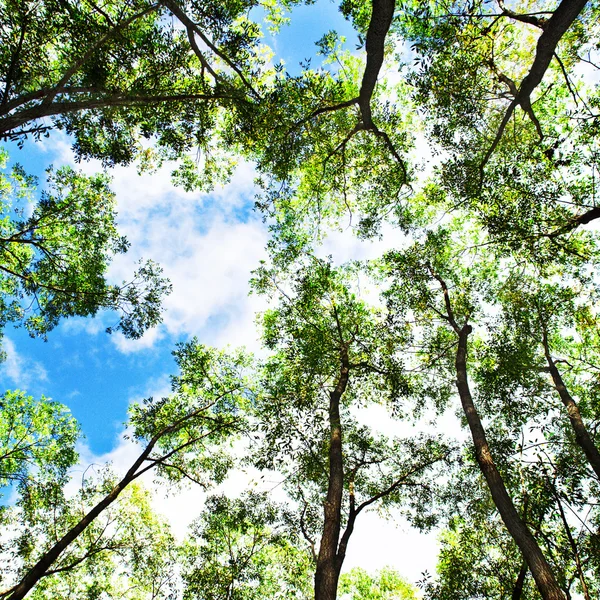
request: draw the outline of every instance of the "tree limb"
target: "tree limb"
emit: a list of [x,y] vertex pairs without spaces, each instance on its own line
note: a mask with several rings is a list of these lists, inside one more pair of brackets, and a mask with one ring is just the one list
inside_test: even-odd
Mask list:
[[[548,21],[544,24],[542,33],[538,39],[535,57],[528,73],[522,81],[517,94],[507,108],[491,146],[486,153],[480,166],[482,172],[501,139],[507,125],[517,106],[521,106],[528,115],[532,112],[531,105],[531,95],[535,89],[541,82],[555,53],[557,45],[563,36],[587,4],[588,0],[562,0]],[[539,133],[539,123],[534,122]]]
[[198,35],[210,50],[225,62],[238,76],[245,86],[257,100],[260,100],[260,95],[246,78],[238,66],[212,42],[181,8],[175,0],[160,0],[160,3],[166,7],[186,28],[188,31],[191,30]]
[[372,0],[372,13],[366,37],[366,47],[367,59],[360,90],[358,103],[361,111],[364,128],[373,128],[372,114],[370,105],[372,96],[384,58],[385,39],[389,30],[394,15],[395,5],[395,0]]
[[210,101],[220,99],[233,99],[231,95],[218,93],[210,94],[179,94],[125,95],[119,93],[103,98],[97,98],[75,101],[54,102],[49,104],[41,104],[18,112],[13,115],[0,119],[0,139],[11,139],[20,133],[14,130],[27,123],[41,118],[81,111],[108,107],[149,106],[166,102],[181,102],[197,100],[203,100]]
[[[103,499],[81,518],[79,522],[65,534],[47,551],[39,558],[37,562],[26,574],[19,583],[5,594],[11,600],[22,600],[44,575],[67,547],[109,506],[113,503],[127,486],[149,468],[140,468],[148,460],[153,449],[160,440],[167,435],[178,432],[190,420],[194,418],[232,390],[227,390],[211,403],[194,410],[180,418],[170,425],[159,430],[150,440],[142,452],[124,476]],[[173,454],[169,452],[163,459]],[[159,458],[153,465],[160,462]]]

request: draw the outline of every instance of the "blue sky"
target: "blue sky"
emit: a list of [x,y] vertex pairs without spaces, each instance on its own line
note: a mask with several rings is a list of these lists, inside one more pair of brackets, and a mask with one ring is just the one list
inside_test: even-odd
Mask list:
[[[121,437],[129,403],[150,396],[159,396],[169,392],[169,376],[176,371],[171,353],[176,343],[197,336],[203,344],[258,347],[254,318],[257,311],[264,308],[264,300],[248,294],[250,273],[264,256],[267,231],[259,216],[253,212],[253,166],[241,163],[230,184],[209,194],[187,193],[171,186],[168,166],[156,174],[139,177],[134,168],[115,168],[111,173],[118,204],[120,230],[132,243],[128,253],[115,259],[109,274],[116,283],[131,276],[140,257],[159,262],[172,282],[174,291],[165,303],[164,322],[138,341],[125,340],[120,334],[107,335],[103,330],[118,320],[114,314],[104,313],[93,319],[68,319],[49,334],[47,342],[29,338],[25,330],[8,328],[3,342],[9,358],[0,368],[0,385],[7,389],[21,388],[35,396],[46,395],[67,405],[81,425],[85,437],[84,460],[111,459],[126,466],[133,456],[131,448],[124,446]],[[349,50],[356,51],[357,38],[351,26],[341,18],[335,3],[321,0],[314,5],[294,8],[290,26],[284,26],[273,43],[277,59],[284,58],[288,72],[298,72],[298,63],[315,53],[313,43],[333,28],[346,37]],[[357,527],[347,565],[358,564],[375,569],[395,560],[386,549],[391,543],[415,549],[418,538],[399,538],[395,528],[367,515]],[[11,160],[23,164],[27,171],[41,176],[46,165],[74,164],[68,137],[56,132],[38,144],[28,141],[22,151],[10,146]],[[332,255],[337,262],[379,253],[380,242],[361,243],[348,232],[337,232],[327,240],[322,253]],[[369,547],[358,538],[367,532],[382,544],[380,550],[389,557],[384,563],[372,549],[368,558],[359,549]],[[404,574],[418,580],[421,568],[406,562],[406,553],[397,559],[405,565]],[[74,166],[91,173],[102,169],[95,161]],[[165,506],[165,512],[172,512],[174,502],[185,502],[185,495]],[[430,542],[425,566],[432,566]]]

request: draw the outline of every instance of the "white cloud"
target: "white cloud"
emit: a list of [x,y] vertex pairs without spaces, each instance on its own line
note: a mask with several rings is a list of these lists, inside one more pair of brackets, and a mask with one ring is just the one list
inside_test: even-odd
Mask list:
[[99,333],[104,332],[107,326],[105,322],[105,315],[102,313],[94,317],[73,317],[63,320],[61,325],[63,331],[77,333],[84,332],[90,335],[96,335]]
[[[137,244],[134,251],[157,260],[164,269],[164,274],[171,282],[174,291],[164,300],[163,324],[159,330],[150,331],[139,341],[126,340],[121,336],[114,336],[113,340],[119,350],[126,352],[150,347],[166,333],[174,336],[207,335],[212,343],[254,344],[254,313],[261,303],[254,297],[248,298],[249,287],[248,281],[263,255],[266,238],[265,229],[256,221],[243,223],[214,218],[207,231],[201,231],[196,215],[188,215],[175,218],[170,215],[158,215],[139,226],[145,240]],[[125,257],[119,257],[111,269],[111,276],[118,281],[131,277],[132,263]],[[225,331],[233,336],[227,339]]]
[[322,246],[317,251],[317,255],[323,258],[331,255],[336,265],[353,260],[371,260],[380,257],[384,252],[396,248],[405,241],[405,237],[395,228],[391,224],[383,223],[381,227],[381,236],[371,239],[359,239],[351,228],[331,232],[324,241]]
[[[155,173],[138,176],[134,169],[119,167],[112,171],[113,187],[117,197],[120,229],[132,245],[127,254],[116,257],[109,271],[109,276],[116,284],[131,279],[136,263],[140,258],[153,259],[162,266],[173,287],[172,293],[164,302],[163,323],[160,327],[148,332],[139,340],[129,340],[118,334],[111,338],[118,350],[127,353],[150,349],[167,336],[175,337],[197,335],[205,342],[221,346],[226,344],[245,345],[253,349],[258,347],[255,314],[267,306],[264,299],[248,295],[251,272],[264,256],[268,233],[260,219],[249,213],[253,194],[255,171],[250,163],[240,163],[230,183],[219,187],[209,194],[185,192],[172,186],[170,179],[171,166],[167,166]],[[352,259],[372,259],[391,247],[389,241],[398,239],[397,232],[388,232],[385,224],[386,233],[381,239],[364,241],[358,239],[350,229],[331,233],[317,253],[323,256],[332,255],[337,265]],[[102,316],[94,320],[74,321],[65,327],[78,329],[83,327],[90,333],[99,333],[106,327]],[[64,140],[57,139],[55,143],[63,161],[69,158],[70,149]],[[94,172],[100,168],[99,162],[84,163],[85,171]]]
[[[117,257],[110,271],[111,278],[118,281],[131,277],[133,260],[143,256],[158,261],[173,285],[173,291],[164,303],[164,331],[173,336],[204,334],[221,343],[225,342],[223,330],[237,333],[228,343],[253,343],[253,313],[258,301],[248,298],[250,274],[263,256],[267,235],[266,229],[258,219],[240,220],[230,212],[244,205],[240,199],[251,176],[245,165],[228,189],[231,193],[220,190],[210,198],[210,206],[205,206],[207,200],[201,196],[186,198],[167,196],[171,201],[148,212],[145,203],[131,204],[120,216],[121,228],[133,245],[129,254]],[[147,347],[162,336],[147,335],[138,343],[125,343],[119,338],[115,338],[118,348],[125,351]],[[123,196],[120,188],[116,187],[120,200]]]
[[9,379],[18,387],[22,389],[31,387],[34,384],[48,380],[47,372],[41,364],[33,360],[23,357],[17,350],[13,341],[5,337],[2,342],[2,347],[6,355],[5,361],[1,364],[0,373],[5,377]]
[[349,542],[343,571],[346,572],[355,567],[360,567],[372,573],[386,566],[391,566],[400,572],[403,576],[414,584],[421,578],[421,574],[426,571],[434,575],[438,549],[437,537],[440,533],[436,531],[426,534],[407,526],[398,525],[398,520],[385,520],[374,511],[367,511],[357,518],[354,532]]
[[[174,165],[168,164],[155,173],[138,175],[134,168],[117,167],[111,171],[117,202],[119,229],[131,243],[129,253],[115,257],[108,274],[110,280],[115,283],[130,281],[140,259],[151,259],[160,264],[173,286],[173,292],[164,300],[163,325],[148,332],[139,340],[130,340],[119,334],[111,336],[113,343],[120,352],[127,353],[150,349],[167,336],[177,337],[199,335],[208,343],[257,346],[253,314],[264,305],[259,298],[248,296],[250,275],[263,256],[267,237],[266,227],[251,211],[254,188],[255,169],[251,163],[240,162],[229,184],[216,187],[211,193],[191,193],[172,186],[170,173]],[[100,172],[101,164],[97,161],[74,164],[69,139],[58,132],[40,146],[46,153],[55,155],[57,164],[72,164],[88,173]],[[103,332],[109,320],[114,322],[114,315],[100,314],[95,319],[72,319],[64,323],[63,331],[84,331],[92,335]]]
[[142,337],[138,339],[131,339],[127,338],[120,332],[113,333],[111,339],[115,347],[123,354],[128,354],[142,350],[152,348],[157,341],[164,337],[163,330],[159,327],[154,328],[146,331]]

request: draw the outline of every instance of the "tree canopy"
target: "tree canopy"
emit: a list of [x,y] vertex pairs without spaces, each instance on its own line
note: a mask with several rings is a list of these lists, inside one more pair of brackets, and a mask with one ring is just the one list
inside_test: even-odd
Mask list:
[[[270,298],[270,308],[259,316],[263,347],[256,358],[241,350],[216,350],[189,339],[174,351],[179,370],[170,395],[131,406],[129,433],[144,449],[123,477],[104,473],[70,496],[65,490],[76,455],[77,427],[64,407],[48,399],[34,400],[22,391],[8,392],[2,398],[0,480],[17,491],[17,506],[1,513],[18,563],[0,597],[76,595],[139,598],[308,598],[314,599],[415,597],[413,589],[391,570],[342,572],[359,514],[376,506],[388,519],[405,519],[419,529],[441,528],[437,573],[419,581],[426,598],[592,599],[600,593],[598,340],[598,134],[599,5],[592,0],[549,2],[343,0],[338,8],[359,34],[358,53],[348,51],[334,30],[317,42],[318,53],[294,75],[268,53],[263,28],[276,32],[297,2],[162,0],[0,1],[0,136],[25,148],[57,128],[70,136],[77,159],[99,158],[106,168],[134,163],[145,172],[174,160],[173,181],[188,190],[209,190],[230,177],[238,160],[252,161],[257,177],[256,207],[269,227],[268,258],[254,271],[253,292]],[[160,302],[170,288],[155,262],[143,263],[131,282],[115,285],[106,278],[111,257],[128,249],[116,226],[115,200],[106,174],[88,176],[66,167],[48,171],[47,187],[32,208],[19,203],[33,193],[34,181],[21,166],[1,176],[0,327],[20,322],[34,335],[47,335],[63,317],[92,315],[104,308],[121,311],[120,330],[133,339],[160,321]],[[181,544],[175,540],[135,480],[151,469],[166,487],[186,482],[206,490],[236,468],[278,474],[283,502],[248,490],[236,499],[215,492]],[[339,263],[320,257],[322,241],[341,227],[364,239],[383,239],[387,249],[377,259]],[[388,412],[395,431],[391,436],[362,421],[376,407]]]

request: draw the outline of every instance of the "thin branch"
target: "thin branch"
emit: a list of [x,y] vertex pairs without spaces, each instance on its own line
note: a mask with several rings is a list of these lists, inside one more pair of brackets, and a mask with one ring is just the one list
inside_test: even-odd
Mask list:
[[543,30],[547,23],[547,19],[543,18],[539,18],[534,15],[537,14],[548,14],[546,13],[531,13],[527,14],[517,13],[505,7],[503,0],[497,0],[499,6],[502,11],[501,16],[506,16],[514,20],[528,24],[532,25]]
[[555,51],[554,57],[557,61],[559,65],[563,75],[566,84],[568,89],[571,95],[577,107],[579,104],[577,95],[571,84],[571,82],[563,62]]
[[222,80],[221,79],[208,62],[202,53],[196,42],[195,38],[195,34],[194,30],[190,27],[186,29],[187,33],[189,42],[192,49],[201,62],[202,68],[207,70],[211,74],[217,83]]
[[144,10],[129,17],[111,29],[92,44],[83,55],[68,68],[51,92],[43,101],[43,104],[50,104],[58,93],[60,93],[74,74],[93,56],[94,52],[108,41],[118,34],[121,30],[125,29],[135,21],[142,18],[155,11],[161,6],[158,2],[150,5]]
[[309,115],[303,119],[293,124],[292,130],[293,130],[310,121],[318,116],[331,112],[335,112],[342,109],[347,108],[354,105],[358,103],[360,97],[356,97],[352,99],[330,106],[322,107],[314,111]]
[[429,467],[438,462],[447,458],[450,452],[447,452],[442,455],[436,457],[430,460],[420,464],[405,473],[385,489],[360,504],[356,509],[356,516],[363,510],[378,500],[390,494],[405,483],[409,477]]
[[228,65],[238,76],[245,86],[257,100],[262,99],[260,95],[254,88],[246,78],[238,66],[216,46],[212,42],[181,8],[175,0],[160,0],[160,3],[170,10],[173,14],[186,28],[194,31],[210,49]]
[[447,313],[447,319],[450,324],[456,333],[459,333],[461,329],[458,325],[455,319],[453,310],[450,298],[449,291],[448,287],[444,279],[437,275],[431,266],[432,265],[428,265],[428,268],[431,274],[438,282],[443,292],[444,297],[444,301]]

